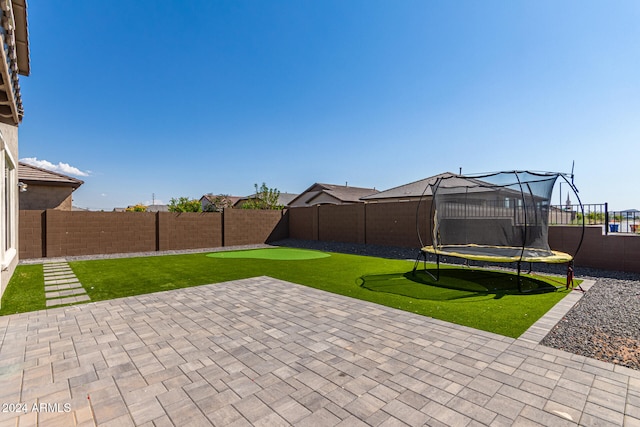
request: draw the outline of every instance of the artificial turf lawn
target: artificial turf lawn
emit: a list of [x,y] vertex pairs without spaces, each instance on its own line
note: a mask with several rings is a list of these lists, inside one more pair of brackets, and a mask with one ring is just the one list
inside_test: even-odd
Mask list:
[[42,265],[20,265],[16,269],[2,297],[0,308],[0,315],[4,315],[37,310],[46,309],[46,302],[44,290],[44,275]]
[[[333,253],[329,257],[301,260],[284,260],[245,258],[215,258],[200,254],[174,255],[70,262],[71,267],[93,301],[102,300],[265,275],[284,280],[372,302],[511,337],[517,337],[566,295],[567,291],[520,294],[517,290],[516,277],[507,273],[485,272],[457,267],[441,267],[441,280],[437,284],[424,272],[418,271],[416,275],[410,274],[414,264],[406,261]],[[551,287],[548,279],[537,277],[524,283],[526,289]],[[12,280],[7,291],[16,286]],[[43,294],[41,279],[38,292]],[[17,272],[27,266],[19,266]]]
[[225,251],[215,252],[207,254],[208,257],[218,258],[237,259],[241,258],[248,259],[260,259],[283,260],[291,261],[294,260],[305,260],[329,257],[329,253],[318,251],[295,249],[297,248],[262,248],[264,249],[259,249],[235,251]]

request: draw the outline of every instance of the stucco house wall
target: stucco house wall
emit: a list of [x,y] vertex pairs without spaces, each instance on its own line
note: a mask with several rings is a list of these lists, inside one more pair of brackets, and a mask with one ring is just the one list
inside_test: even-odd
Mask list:
[[18,127],[23,117],[24,112],[18,75],[28,76],[30,72],[30,65],[27,20],[27,9],[26,0],[1,1],[0,16],[0,42],[2,46],[2,58],[0,64],[0,167],[2,174],[0,181],[0,297],[2,296],[17,265],[19,256],[18,247],[18,211],[19,207],[18,188]]
[[68,187],[55,187],[43,185],[29,184],[27,191],[19,195],[20,200],[19,202],[21,210],[43,210],[48,209],[65,210],[69,211],[72,210],[72,189]]
[[3,204],[0,214],[0,225],[2,229],[1,235],[2,243],[0,251],[0,298],[3,293],[18,263],[18,206],[17,171],[18,165],[18,127],[0,122],[0,142],[2,153],[0,161],[3,171],[6,164],[10,169],[10,187],[5,189],[5,180],[2,179],[0,198],[4,201],[7,190],[11,198],[8,213],[12,217],[6,218]]

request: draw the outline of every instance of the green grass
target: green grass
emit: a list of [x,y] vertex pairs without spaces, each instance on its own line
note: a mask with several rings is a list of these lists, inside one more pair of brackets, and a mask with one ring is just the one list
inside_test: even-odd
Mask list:
[[42,265],[20,265],[16,269],[2,297],[0,308],[0,315],[5,315],[18,313],[38,310],[46,308],[46,303],[44,291],[44,278]]
[[[545,277],[526,278],[523,287],[537,292],[519,294],[515,276],[508,273],[446,266],[441,269],[441,280],[437,283],[425,273],[419,270],[416,275],[411,274],[413,262],[334,253],[328,257],[300,260],[252,258],[248,251],[241,254],[242,258],[235,258],[229,253],[224,257],[211,257],[204,254],[173,255],[139,258],[112,259],[70,262],[72,268],[93,301],[103,300],[265,275],[324,290],[512,337],[518,336],[568,293],[563,290],[547,292],[562,284]],[[18,311],[16,297],[24,286],[20,280],[30,274],[32,280],[36,280],[32,270],[39,267],[38,285],[29,285],[32,294],[43,294],[42,270],[41,266],[19,266],[5,294],[7,307],[6,313]],[[30,310],[45,308],[43,298]],[[315,251],[307,251],[310,255],[319,254]]]

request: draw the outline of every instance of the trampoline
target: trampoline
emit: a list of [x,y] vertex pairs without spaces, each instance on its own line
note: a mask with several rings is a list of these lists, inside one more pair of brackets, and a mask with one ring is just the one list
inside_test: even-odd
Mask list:
[[425,189],[424,195],[429,187],[433,198],[431,216],[432,245],[423,245],[414,265],[414,274],[421,259],[426,263],[428,254],[436,255],[437,275],[434,279],[439,280],[440,257],[447,256],[469,260],[499,263],[517,263],[518,287],[522,293],[520,274],[522,262],[558,264],[566,263],[571,271],[574,257],[581,245],[584,234],[584,211],[581,237],[573,256],[567,253],[551,250],[548,243],[550,201],[555,182],[561,177],[570,186],[583,209],[572,179],[568,180],[566,174],[551,172],[512,171],[473,175],[443,175]]

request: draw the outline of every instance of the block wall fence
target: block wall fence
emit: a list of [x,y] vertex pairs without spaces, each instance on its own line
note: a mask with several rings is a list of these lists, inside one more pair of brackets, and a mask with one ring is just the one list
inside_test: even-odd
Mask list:
[[19,218],[19,259],[123,253],[209,248],[263,243],[286,238],[288,234],[288,216],[286,211],[239,210],[227,210],[223,213],[196,213],[92,212],[45,210],[21,210]]
[[[431,245],[430,225],[431,205],[428,200],[421,202],[402,202],[347,205],[328,205],[294,208],[289,209],[289,237],[295,239],[346,242],[407,247],[416,248],[416,253],[421,246],[417,231],[419,226],[423,245]],[[605,235],[602,226],[587,226],[582,244],[575,260],[577,274],[580,267],[640,273],[640,234],[611,234]],[[574,254],[580,241],[582,226],[549,226],[549,242],[551,249]]]
[[[429,200],[421,202],[404,202],[340,205],[327,205],[292,208],[285,211],[271,211],[227,209],[222,213],[191,213],[83,212],[50,210],[42,211],[20,211],[19,236],[20,259],[66,256],[208,248],[266,243],[286,238],[407,247],[419,249],[423,245],[431,245],[430,224],[431,204]],[[576,258],[576,272],[585,267],[640,273],[640,235],[622,234],[604,235],[602,226],[587,226],[581,248]],[[551,226],[549,230],[549,243],[552,249],[573,254],[580,240],[581,226]],[[419,226],[422,243],[418,237],[417,228]]]

